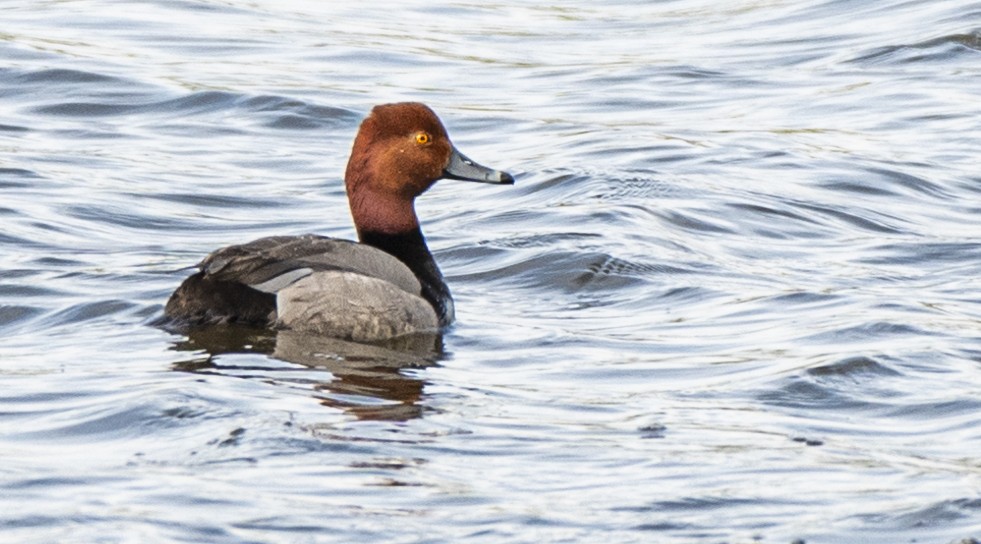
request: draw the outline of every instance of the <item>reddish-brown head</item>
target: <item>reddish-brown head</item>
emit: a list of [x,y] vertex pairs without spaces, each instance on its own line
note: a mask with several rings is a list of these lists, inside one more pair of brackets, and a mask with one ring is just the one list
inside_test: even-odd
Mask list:
[[508,174],[477,165],[458,152],[451,143],[444,127],[433,111],[423,104],[407,102],[376,106],[364,120],[356,137],[346,171],[345,182],[353,216],[359,232],[368,231],[396,233],[411,230],[418,227],[413,205],[414,199],[443,177],[495,183],[514,183],[513,177]]

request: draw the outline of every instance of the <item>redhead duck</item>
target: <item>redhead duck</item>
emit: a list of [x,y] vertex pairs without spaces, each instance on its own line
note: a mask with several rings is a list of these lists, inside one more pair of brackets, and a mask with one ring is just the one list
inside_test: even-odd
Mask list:
[[376,106],[360,125],[346,170],[345,186],[359,242],[313,235],[265,237],[245,244],[229,246],[211,253],[198,265],[199,271],[185,280],[168,300],[164,313],[171,322],[193,325],[236,323],[283,328],[360,341],[381,340],[419,332],[434,332],[454,321],[454,307],[450,292],[423,236],[414,207],[414,199],[442,178],[512,185],[515,179],[508,173],[481,166],[460,153],[451,142],[442,123],[431,109],[421,103],[397,103]]

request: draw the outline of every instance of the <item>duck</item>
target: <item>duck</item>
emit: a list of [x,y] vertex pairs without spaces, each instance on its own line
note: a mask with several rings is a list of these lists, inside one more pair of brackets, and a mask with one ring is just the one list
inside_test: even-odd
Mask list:
[[174,326],[194,327],[229,324],[292,330],[359,342],[379,341],[420,333],[439,333],[454,321],[455,309],[451,293],[423,235],[414,201],[442,178],[511,186],[516,181],[511,174],[475,163],[455,148],[435,111],[420,102],[401,102],[375,106],[360,124],[343,178],[358,241],[311,234],[272,236],[215,250],[196,265],[197,272],[185,279],[169,298],[164,309],[165,318]]

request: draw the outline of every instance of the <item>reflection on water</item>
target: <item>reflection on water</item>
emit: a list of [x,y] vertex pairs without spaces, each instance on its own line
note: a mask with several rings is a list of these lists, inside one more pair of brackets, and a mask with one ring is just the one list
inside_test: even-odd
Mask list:
[[[174,351],[199,353],[194,357],[174,363],[173,369],[182,372],[236,375],[251,379],[270,379],[270,375],[277,375],[276,380],[311,385],[317,398],[323,405],[341,409],[360,419],[373,420],[403,421],[423,416],[421,402],[426,381],[409,375],[404,371],[412,369],[418,370],[437,364],[443,354],[443,340],[440,334],[423,334],[406,336],[373,344],[363,344],[288,330],[277,331],[230,325],[222,325],[186,331],[187,337],[173,344]],[[304,366],[284,374],[282,366],[276,363],[266,367],[252,364],[247,368],[224,362],[222,356],[242,353],[263,354],[277,361],[284,361]],[[331,379],[317,379],[318,373],[304,373],[304,369],[330,372]]]

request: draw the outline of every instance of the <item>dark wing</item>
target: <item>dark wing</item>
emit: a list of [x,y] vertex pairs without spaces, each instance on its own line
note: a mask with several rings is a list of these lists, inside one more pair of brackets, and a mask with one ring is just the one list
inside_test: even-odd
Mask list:
[[278,236],[263,238],[244,244],[231,246],[218,250],[208,256],[199,266],[206,276],[217,281],[240,283],[265,293],[275,293],[302,278],[317,271],[345,271],[373,277],[387,281],[410,293],[419,294],[422,288],[410,269],[395,257],[374,247],[346,240],[308,234],[300,236]]

